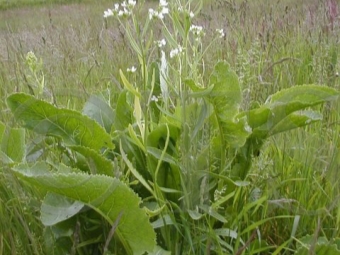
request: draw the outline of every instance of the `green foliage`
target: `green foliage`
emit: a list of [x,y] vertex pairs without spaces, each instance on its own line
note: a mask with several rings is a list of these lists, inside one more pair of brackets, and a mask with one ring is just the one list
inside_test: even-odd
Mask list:
[[[0,231],[0,242],[5,235],[5,251],[26,254],[26,250],[38,255],[42,242],[46,249],[40,254],[125,254],[142,253],[146,250],[151,254],[283,254],[338,253],[339,221],[339,188],[338,182],[339,148],[338,102],[333,103],[338,97],[336,30],[330,31],[327,4],[319,5],[314,0],[302,7],[284,0],[273,7],[262,1],[213,1],[202,9],[202,1],[189,0],[182,6],[183,1],[171,1],[163,22],[156,18],[149,20],[140,1],[130,14],[117,17],[113,24],[119,23],[119,29],[111,28],[112,22],[98,17],[99,4],[53,7],[42,23],[44,28],[41,42],[17,41],[21,29],[12,23],[14,32],[7,34],[5,56],[0,73],[1,92],[3,97],[16,91],[28,91],[37,98],[20,93],[9,96],[7,101],[16,121],[33,133],[0,124],[1,149],[0,161],[27,184],[23,188],[38,187],[46,198],[31,198],[42,202],[40,211],[45,233],[31,232],[24,222],[35,222],[36,215],[14,206],[11,182],[0,175],[0,216],[6,215],[0,222],[6,231]],[[214,35],[214,24],[224,24],[232,21],[234,27],[225,34]],[[300,238],[308,233],[316,233],[314,226],[319,217],[323,222],[320,231],[325,237]],[[8,235],[13,220],[27,237]],[[193,30],[195,24],[204,24],[202,37],[197,37]],[[25,35],[32,19],[19,14],[15,19],[25,20]],[[4,123],[13,123],[8,112],[3,110]],[[258,22],[258,14],[269,13],[271,18]],[[138,67],[136,73],[123,71],[133,64]],[[158,48],[157,40],[166,38],[167,44]],[[299,85],[310,83],[326,84],[335,88],[313,85]],[[179,51],[175,57],[168,57],[175,48]],[[33,48],[37,53],[28,55],[26,50]],[[53,99],[53,104],[45,102],[42,98]],[[311,14],[305,19],[306,5]],[[157,2],[144,5],[155,8]],[[223,16],[222,21],[215,21],[216,16]],[[308,28],[309,23],[321,26]],[[84,16],[90,17],[84,26]],[[66,110],[56,105],[68,105]],[[40,238],[33,242],[35,233]],[[27,238],[27,247],[21,245]],[[35,23],[37,31],[42,26]],[[312,20],[318,14],[320,20]]]
[[17,120],[23,122],[23,126],[28,129],[33,130],[38,133],[44,135],[50,135],[62,138],[67,145],[78,145],[91,148],[95,150],[98,150],[104,147],[112,148],[113,145],[110,137],[97,122],[85,116],[78,112],[66,109],[59,109],[44,101],[36,99],[30,95],[22,94],[14,94],[9,96],[7,102],[14,115]]
[[[75,153],[75,166],[82,170],[91,174],[79,173],[71,173],[67,167],[57,164],[55,173],[48,171],[50,165],[40,162],[31,167],[23,166],[14,168],[18,176],[32,184],[47,191],[57,193],[71,199],[79,201],[91,207],[101,215],[113,226],[117,218],[122,220],[117,226],[115,232],[127,253],[140,254],[153,251],[155,238],[154,232],[144,211],[139,208],[140,201],[130,188],[117,179],[108,176],[114,176],[112,163],[97,151],[107,146],[114,148],[110,136],[101,128],[97,122],[75,111],[59,109],[46,102],[24,94],[13,94],[8,99],[8,103],[15,116],[26,128],[31,129],[40,134],[62,138],[67,148]],[[49,194],[44,200],[42,208],[42,220],[46,226],[55,225],[79,213],[83,206],[76,202],[72,202]],[[92,111],[111,112],[107,105],[102,102],[101,107],[93,103],[93,98],[85,108],[87,113],[95,117],[99,116]],[[51,216],[51,200],[53,201],[54,212]],[[139,231],[133,229],[136,225],[140,226]],[[24,147],[24,140],[17,145]],[[49,229],[49,233],[55,234],[53,229]]]
[[338,97],[339,92],[331,87],[312,85],[302,85],[280,91],[269,97],[266,103],[260,107],[247,112],[241,113],[239,117],[248,116],[250,126],[253,130],[253,132],[256,137],[263,138],[291,129],[307,125],[316,120],[320,119],[317,113],[309,111],[310,112],[301,112],[291,117],[291,113],[319,104],[334,100]]
[[330,254],[339,255],[340,253],[339,239],[331,241],[328,241],[327,238],[323,237],[316,237],[307,235],[297,241],[299,241],[297,251],[293,254],[297,255],[301,255],[314,254],[323,255]]
[[110,133],[113,125],[115,116],[114,112],[104,99],[99,97],[99,96],[92,95],[87,101],[82,111],[84,115],[86,115],[92,119],[96,120],[106,131],[108,133]]
[[210,78],[210,85],[214,86],[210,94],[211,101],[214,107],[214,111],[218,120],[220,127],[222,140],[224,141],[230,146],[238,148],[244,145],[251,131],[250,130],[247,123],[247,119],[243,117],[236,118],[237,115],[242,102],[242,97],[241,88],[239,84],[237,75],[232,71],[230,69],[228,64],[224,62],[219,62],[216,66]]
[[0,121],[0,157],[1,161],[5,163],[20,162],[24,159],[25,153],[25,130],[21,128],[13,128],[7,127],[2,123]]
[[[31,167],[28,167],[24,165],[18,166],[13,169],[20,178],[38,187],[64,196],[81,202],[91,207],[100,214],[101,214],[112,226],[119,217],[119,221],[115,231],[119,239],[123,244],[126,250],[130,254],[142,254],[147,251],[152,252],[155,245],[155,234],[144,211],[139,207],[140,201],[137,195],[132,192],[131,189],[117,179],[102,175],[90,175],[83,173],[54,173],[48,171],[49,166],[44,163],[38,163]],[[79,202],[75,208],[74,202],[71,206],[71,212],[67,212],[67,215],[54,215],[62,218],[60,219],[56,218],[48,219],[44,218],[45,223],[51,225],[67,218],[67,217],[77,213],[81,208]],[[65,200],[54,200],[54,206],[60,210],[65,209]],[[46,206],[51,204],[49,195],[43,204],[44,214],[46,216]]]

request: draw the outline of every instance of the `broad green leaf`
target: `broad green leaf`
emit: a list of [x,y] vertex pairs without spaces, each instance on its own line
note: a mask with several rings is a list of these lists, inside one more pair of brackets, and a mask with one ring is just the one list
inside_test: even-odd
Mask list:
[[319,104],[327,101],[331,101],[335,100],[339,96],[339,92],[335,89],[330,87],[317,85],[299,85],[301,86],[296,86],[286,89],[280,91],[271,96],[269,104],[271,105],[278,104],[287,104],[286,111],[290,112],[305,108],[305,107]]
[[219,62],[215,67],[213,72],[211,75],[209,83],[214,86],[213,90],[211,91],[210,95],[215,105],[221,107],[216,110],[218,110],[217,114],[223,119],[229,120],[233,120],[238,113],[240,105],[242,101],[242,92],[239,83],[237,75],[232,71],[230,69],[229,65],[225,62]]
[[0,151],[0,162],[7,164],[10,164],[15,162],[3,152],[1,151]]
[[35,131],[40,134],[55,136],[60,137],[64,140],[66,144],[83,146],[98,150],[104,147],[112,148],[113,146],[111,138],[97,122],[78,112],[66,109],[60,109],[44,101],[36,99],[30,95],[20,93],[14,94],[8,97],[7,102],[16,119],[22,122],[24,127]]
[[118,130],[122,131],[126,129],[132,122],[132,113],[133,109],[132,108],[127,102],[127,91],[124,91],[119,95],[116,107],[115,117],[114,124],[115,129]]
[[144,178],[141,173],[138,172],[129,160],[126,155],[122,147],[122,145],[120,142],[120,150],[122,157],[122,158],[129,169],[138,181],[152,194],[153,194],[153,190],[152,189],[148,183]]
[[83,114],[84,114],[97,121],[101,126],[105,128],[106,132],[110,133],[115,118],[113,109],[100,97],[95,95],[92,95],[89,99],[84,106],[83,110]]
[[110,176],[114,176],[114,171],[112,161],[109,160],[104,157],[100,154],[96,152],[96,151],[86,147],[78,146],[69,146],[70,149],[79,153],[83,156],[84,156],[86,164],[92,174],[102,174]]
[[42,203],[41,208],[41,219],[42,223],[46,226],[51,226],[68,219],[78,213],[84,206],[84,204],[78,201],[70,200],[64,196],[53,193],[48,193],[45,197]]
[[240,117],[236,118],[236,116],[239,112],[240,105],[242,101],[242,94],[237,75],[232,71],[230,70],[229,65],[225,62],[219,62],[216,66],[210,78],[210,85],[214,87],[210,94],[210,100],[213,105],[223,138],[225,142],[233,147],[242,147],[245,143],[247,138],[251,132],[251,130],[247,123],[247,119],[244,117]]
[[196,137],[196,136],[198,133],[204,126],[205,121],[210,117],[213,112],[211,109],[211,105],[209,104],[204,100],[203,100],[202,104],[196,108],[199,112],[199,116],[197,119],[197,121],[193,130],[190,138],[191,140],[192,143]]
[[85,173],[73,173],[65,174],[48,172],[46,164],[39,162],[31,168],[23,165],[16,167],[14,170],[18,177],[30,183],[48,191],[56,193],[81,202],[92,208],[100,214],[112,225],[121,213],[121,218],[115,232],[122,243],[129,253],[138,254],[142,254],[153,251],[155,246],[155,233],[144,210],[141,209],[139,205],[141,201],[139,197],[127,186],[115,178],[102,175],[89,175]]
[[147,147],[147,152],[151,155],[155,157],[156,159],[161,160],[168,163],[175,165],[178,165],[178,163],[176,159],[167,153],[163,153],[163,151],[159,149],[152,147]]
[[200,98],[205,96],[209,96],[213,90],[214,89],[214,85],[212,85],[207,88],[197,86],[195,82],[193,80],[189,79],[190,80],[185,80],[185,84],[194,92],[190,93],[189,92],[189,96],[195,98]]
[[291,114],[284,118],[276,125],[270,130],[269,136],[282,132],[293,129],[298,127],[302,127],[318,121],[322,120],[322,114],[319,113],[314,111],[299,111]]
[[[339,97],[339,92],[332,88],[324,86],[312,85],[302,85],[289,88],[281,91],[271,96],[267,103],[259,108],[246,112],[240,113],[237,117],[242,117],[247,116],[249,125],[255,133],[258,132],[264,137],[270,133],[278,133],[279,128],[274,132],[271,131],[276,125],[293,112],[323,103],[334,100]],[[310,119],[312,121],[317,118],[316,115]],[[305,123],[297,121],[304,127]],[[298,120],[294,116],[292,119]],[[301,120],[306,117],[300,117]]]
[[2,138],[1,145],[1,151],[12,160],[15,162],[22,162],[25,156],[25,130],[21,128],[11,128],[7,127],[5,131]]
[[147,140],[147,151],[149,155],[152,155],[152,157],[148,157],[149,161],[149,170],[152,175],[154,179],[154,183],[160,188],[164,188],[163,192],[171,191],[172,194],[168,194],[168,198],[173,201],[177,201],[179,197],[178,190],[181,190],[181,181],[180,174],[179,165],[176,160],[177,157],[178,159],[176,143],[179,136],[179,129],[171,125],[167,124],[162,124],[149,133]]
[[[180,133],[179,129],[175,126],[170,124],[162,124],[150,132],[147,138],[147,140],[148,146],[152,146],[153,147],[162,149],[162,144],[164,147],[164,142],[167,137],[168,134],[167,129],[168,131],[169,130],[170,135],[170,139],[175,142],[179,137]],[[166,128],[168,125],[168,129]],[[163,141],[163,145],[162,143]]]

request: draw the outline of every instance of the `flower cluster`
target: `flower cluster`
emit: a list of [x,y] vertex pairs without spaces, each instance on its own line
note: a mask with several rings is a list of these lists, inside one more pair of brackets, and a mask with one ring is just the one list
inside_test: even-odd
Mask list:
[[190,27],[190,32],[192,32],[195,37],[196,40],[200,40],[199,39],[204,36],[204,35],[203,27],[202,26],[192,25]]
[[179,55],[183,52],[183,48],[179,45],[178,47],[170,51],[170,58],[174,58],[175,56]]
[[168,2],[167,4],[166,0],[160,0],[158,9],[156,10],[150,8],[149,11],[149,16],[150,20],[156,18],[163,20],[165,15],[169,13]]
[[127,68],[127,72],[130,73],[135,73],[137,69],[135,66],[130,67],[132,68]]
[[225,193],[227,189],[227,186],[223,186],[221,190],[216,189],[214,192],[214,201],[216,201],[222,198]]
[[127,0],[129,1],[124,1],[120,4],[114,4],[114,8],[113,9],[109,9],[106,11],[104,11],[104,13],[103,17],[106,18],[111,17],[109,16],[127,17],[131,15],[133,9],[136,4],[136,0]]
[[194,18],[195,14],[191,11],[187,10],[181,6],[179,6],[178,9],[179,12],[182,13],[183,13],[191,18]]
[[155,40],[155,44],[160,48],[166,45],[166,40],[164,39],[156,41]]
[[217,35],[218,33],[219,38],[224,38],[225,34],[223,29],[216,29]]

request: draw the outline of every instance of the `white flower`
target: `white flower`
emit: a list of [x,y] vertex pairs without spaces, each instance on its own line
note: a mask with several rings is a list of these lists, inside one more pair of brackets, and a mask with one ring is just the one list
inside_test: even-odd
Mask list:
[[121,5],[123,8],[127,8],[131,10],[136,4],[136,1],[134,0],[128,0],[128,3],[125,1],[122,2]]
[[202,26],[192,25],[190,26],[190,30],[196,38],[197,39],[203,36],[204,35],[203,28]]
[[157,12],[157,17],[162,20],[164,19],[164,16],[162,12]]
[[158,98],[154,95],[151,97],[151,101],[156,102],[158,102]]
[[178,9],[179,12],[189,16],[191,18],[192,18],[196,15],[191,11],[187,10],[182,6],[179,6]]
[[124,0],[121,4],[122,7],[126,8],[127,6],[126,0],[125,2]]
[[114,15],[113,11],[110,9],[106,10],[108,11],[104,11],[104,13],[103,17],[106,18],[107,18]]
[[160,0],[159,5],[160,7],[164,7],[168,6],[168,2],[167,4],[166,0]]
[[130,73],[135,73],[137,69],[135,66],[130,67],[132,68],[127,68],[127,72]]
[[170,58],[173,58],[178,55],[182,53],[183,49],[181,46],[178,46],[178,47],[170,51]]
[[151,7],[148,11],[150,21],[154,16],[154,14],[155,12]]
[[216,29],[216,31],[218,34],[219,38],[223,38],[225,35],[225,34],[223,29]]
[[149,9],[149,19],[157,18],[162,20],[163,18],[164,20],[164,15],[169,13],[169,8],[167,7],[168,3],[167,4],[166,0],[160,0],[159,6],[157,10],[151,9]]
[[133,9],[134,6],[135,8],[136,3],[137,2],[133,0],[129,0],[126,4],[126,1],[125,1],[120,5],[124,8],[127,8],[131,10]]
[[160,14],[161,12],[164,16],[164,14],[169,14],[169,9],[166,7],[164,7],[162,8]]
[[121,17],[124,15],[124,11],[123,10],[119,10],[118,12],[118,16]]
[[160,48],[166,45],[166,43],[165,39],[161,39],[163,40],[159,40],[155,42],[159,48]]
[[132,9],[136,4],[136,1],[134,0],[128,0],[128,8]]
[[104,18],[106,18],[110,16],[115,16],[117,15],[119,17],[127,17],[131,15],[132,15],[132,10],[136,4],[136,1],[134,0],[128,0],[128,2],[127,3],[126,0],[119,4],[114,4],[114,9],[109,9],[106,11],[104,11]]

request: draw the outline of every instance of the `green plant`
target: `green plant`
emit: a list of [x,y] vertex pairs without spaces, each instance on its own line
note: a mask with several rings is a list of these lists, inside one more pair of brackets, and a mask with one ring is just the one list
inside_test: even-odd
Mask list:
[[[126,74],[120,69],[122,88],[106,97],[92,96],[85,105],[82,113],[58,108],[46,102],[24,94],[13,94],[6,100],[16,119],[25,127],[39,134],[40,141],[33,143],[24,163],[12,168],[19,177],[45,190],[63,195],[69,199],[48,193],[42,205],[42,219],[46,227],[46,243],[58,252],[84,252],[93,250],[117,253],[121,252],[141,254],[145,251],[151,252],[202,254],[216,253],[253,254],[277,249],[255,235],[264,223],[292,216],[275,216],[269,219],[265,213],[267,205],[267,194],[257,194],[249,174],[253,160],[260,152],[267,138],[279,133],[321,120],[321,114],[308,108],[336,99],[339,93],[334,89],[323,86],[309,85],[297,86],[275,93],[262,105],[242,112],[242,91],[236,75],[225,61],[220,61],[207,70],[203,68],[204,54],[201,29],[193,25],[193,15],[199,12],[200,6],[191,1],[185,5],[175,2],[168,6],[163,0],[158,10],[150,11],[151,20],[147,19],[143,28],[134,7],[134,1],[129,1],[127,7],[120,5],[104,15],[116,15],[136,55],[138,72]],[[154,20],[161,20],[162,32],[171,50],[167,52],[153,43]],[[162,19],[169,11],[170,25]],[[134,192],[140,196],[143,208],[139,209],[139,201]],[[130,231],[137,223],[142,227],[136,231]],[[260,219],[252,220],[250,216],[260,214]],[[110,242],[112,233],[116,237],[115,242]],[[157,246],[155,249],[155,232],[157,232]],[[150,226],[145,211],[152,221]],[[123,205],[121,196],[127,197]],[[60,212],[68,209],[66,215]]]

